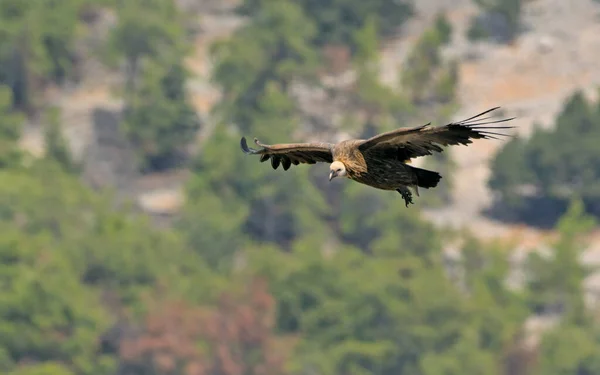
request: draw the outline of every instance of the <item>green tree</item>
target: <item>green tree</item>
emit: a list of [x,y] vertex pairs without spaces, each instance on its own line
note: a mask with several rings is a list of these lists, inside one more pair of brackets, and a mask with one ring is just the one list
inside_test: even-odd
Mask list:
[[586,242],[583,237],[596,226],[596,220],[585,214],[581,200],[574,200],[557,225],[560,236],[548,259],[535,258],[531,268],[532,278],[529,285],[531,303],[534,310],[551,309],[561,313],[558,326],[543,334],[539,349],[539,374],[590,374],[600,371],[600,334],[596,313],[584,305],[583,286],[584,279],[592,270],[579,262],[580,255]]
[[21,136],[23,119],[21,115],[12,110],[12,91],[6,86],[0,85],[0,167],[4,168],[18,165],[21,161],[22,155],[18,142]]
[[528,283],[529,299],[532,311],[538,313],[547,312],[564,314],[567,320],[577,323],[582,323],[587,319],[584,304],[582,282],[589,272],[579,261],[583,248],[582,236],[594,228],[597,221],[585,214],[583,204],[580,200],[574,200],[568,210],[558,223],[557,229],[561,237],[554,245],[548,259],[538,254],[532,254],[530,261],[530,279]]
[[507,350],[516,347],[522,334],[523,325],[529,313],[526,302],[526,296],[523,292],[510,289],[507,285],[511,266],[508,258],[510,253],[502,246],[495,244],[486,245],[467,235],[466,241],[461,250],[461,258],[462,284],[470,297],[468,302],[472,318],[470,328],[478,339],[479,346],[490,353],[494,359],[495,367],[499,369],[507,354]]
[[187,73],[180,56],[162,56],[161,61],[148,61],[143,72],[139,85],[134,92],[126,109],[124,122],[125,132],[138,153],[142,170],[160,170],[176,165],[178,161],[183,160],[187,154],[186,146],[193,141],[200,127],[200,120],[195,110],[188,101],[185,84]]
[[[239,150],[224,158],[221,150],[228,145],[239,143],[239,133],[228,134],[227,128],[221,127],[215,131],[210,141],[199,155],[194,170],[194,174],[187,187],[187,202],[179,227],[183,230],[191,246],[216,268],[229,267],[235,253],[239,251],[247,241],[274,243],[286,249],[296,239],[304,235],[323,240],[329,236],[327,226],[323,226],[320,220],[328,209],[322,194],[311,181],[309,167],[301,165],[285,172],[280,168],[275,171],[267,164],[260,164],[257,159],[248,157]],[[323,179],[326,175],[326,169],[323,169]]]
[[438,13],[435,19],[434,24],[434,28],[439,34],[441,38],[441,43],[446,46],[452,40],[453,30],[452,26],[446,17],[444,13]]
[[[74,267],[81,282],[92,287],[102,289],[115,294],[120,305],[136,310],[144,310],[140,301],[143,293],[162,283],[168,285],[173,293],[189,294],[190,298],[202,296],[204,292],[192,286],[204,277],[211,277],[201,259],[187,248],[173,232],[156,230],[147,219],[138,216],[123,208],[119,211],[115,209],[109,194],[100,195],[83,186],[76,176],[66,173],[60,165],[50,160],[40,160],[28,168],[0,171],[1,190],[0,209],[0,220],[17,223],[20,231],[27,236],[51,236],[56,246]],[[193,275],[194,283],[184,275]]]
[[[471,20],[471,24],[467,34],[469,38],[475,40],[489,38],[495,38],[504,41],[511,42],[517,37],[520,30],[521,24],[522,11],[524,2],[523,0],[473,0],[482,10],[484,14]],[[498,27],[494,30],[488,25],[495,23]],[[502,23],[499,26],[497,22],[491,22],[495,19],[499,19]]]
[[[389,205],[389,195],[367,189],[357,184],[346,184],[340,194],[340,202],[356,202],[351,205],[342,204],[338,207],[334,207],[333,214],[339,226],[338,236],[346,242],[361,249],[367,253],[376,253],[382,255],[399,254],[410,255],[431,261],[435,258],[440,246],[440,239],[432,225],[426,222],[412,211],[408,210],[385,210]],[[391,198],[401,198],[392,194]],[[401,205],[399,200],[396,204]],[[401,248],[398,244],[402,244]]]
[[436,171],[443,176],[443,182],[434,189],[430,191],[426,191],[422,198],[422,205],[429,207],[439,207],[448,204],[452,202],[452,193],[454,185],[454,172],[456,168],[456,164],[452,157],[452,154],[447,150],[441,153],[436,153],[430,156],[425,160],[423,168]]
[[600,170],[595,162],[600,156],[595,142],[599,139],[600,129],[597,125],[600,120],[600,112],[585,99],[581,92],[575,92],[565,103],[553,126],[546,130],[537,128],[528,141],[518,139],[508,142],[492,161],[492,176],[488,184],[499,196],[499,202],[526,219],[525,213],[518,211],[530,205],[532,198],[545,201],[546,206],[555,207],[554,214],[561,214],[572,196],[578,196],[582,198],[588,211],[595,214],[600,212],[598,200]]
[[34,105],[32,95],[41,82],[50,81],[59,83],[69,77],[75,62],[74,44],[77,27],[79,23],[78,14],[81,4],[81,0],[49,1],[39,1],[25,2],[17,0],[4,0],[0,4],[0,83],[8,85],[13,92],[13,104],[20,108],[29,109]]
[[111,32],[107,45],[107,62],[112,64],[125,60],[125,74],[124,97],[125,101],[124,130],[140,157],[140,168],[144,171],[165,169],[173,166],[187,157],[187,145],[193,141],[196,133],[200,126],[200,121],[194,109],[188,101],[185,83],[188,75],[184,65],[184,60],[190,50],[190,45],[186,43],[185,29],[182,25],[183,17],[175,2],[168,0],[136,0],[117,3],[118,24]]
[[75,375],[75,373],[66,366],[59,364],[61,363],[47,361],[42,364],[26,366],[20,367],[10,372],[9,375]]
[[600,371],[600,337],[597,331],[597,327],[591,328],[568,325],[566,326],[560,326],[545,334],[541,343],[539,356],[540,360],[538,373],[552,375],[575,374],[592,374]]
[[[187,190],[187,206],[180,224],[189,242],[212,266],[219,268],[231,266],[234,255],[246,241],[270,242],[287,249],[298,236],[306,235],[321,236],[325,233],[318,219],[326,209],[322,196],[311,181],[308,167],[300,165],[287,172],[280,168],[276,171],[252,158],[248,158],[239,149],[223,158],[223,150],[239,142],[241,136],[256,137],[267,144],[288,138],[299,122],[299,112],[288,92],[293,80],[310,76],[317,56],[307,43],[307,37],[315,31],[296,3],[280,1],[266,6],[264,16],[254,18],[228,40],[217,43],[213,51],[216,61],[214,80],[223,90],[224,94],[215,113],[220,118],[213,133],[198,156],[193,168],[194,173]],[[230,122],[237,126],[239,132],[227,127]],[[207,215],[203,207],[212,207],[211,214]]]
[[[302,0],[297,3],[311,20],[315,22],[317,31],[311,42],[318,46],[343,44],[349,46],[354,51],[356,46],[354,38],[355,32],[365,26],[370,18],[378,19],[376,32],[378,37],[385,37],[393,35],[401,26],[407,20],[415,13],[412,5],[409,1],[375,0],[367,2],[358,0],[344,0],[328,1]],[[244,0],[240,9],[243,14],[250,15],[257,15],[270,5],[269,0]]]
[[456,63],[444,63],[441,54],[441,48],[451,40],[452,29],[444,15],[440,14],[433,25],[423,33],[409,54],[401,72],[401,87],[407,91],[413,103],[420,106],[429,106],[433,104],[446,104],[454,102],[455,90],[458,80],[458,72]]
[[44,130],[45,146],[45,157],[55,161],[61,165],[67,172],[78,172],[78,167],[72,157],[69,145],[63,136],[60,121],[60,113],[58,108],[53,107],[48,110],[46,117],[46,126]]
[[[507,142],[494,158],[491,163],[491,169],[493,173],[489,180],[488,185],[491,189],[501,195],[502,201],[514,208],[519,208],[524,203],[522,197],[515,191],[514,187],[534,183],[534,176],[529,166],[524,164],[526,152],[526,141],[519,137],[515,137]],[[519,165],[519,168],[515,168],[514,165]]]
[[372,17],[366,21],[365,26],[355,32],[354,39],[356,46],[356,52],[353,60],[353,64],[357,73],[357,79],[352,89],[348,92],[342,93],[349,96],[349,107],[346,115],[347,119],[346,123],[358,125],[358,130],[362,132],[364,137],[369,137],[385,128],[395,127],[395,124],[400,117],[406,118],[413,113],[413,108],[406,98],[381,82],[380,73],[379,39],[377,33],[377,25],[376,18]]
[[203,149],[193,169],[195,173],[186,187],[186,203],[183,209],[182,218],[177,224],[178,229],[186,238],[191,247],[197,250],[211,267],[220,268],[230,265],[234,254],[245,242],[244,223],[251,214],[248,203],[242,195],[244,190],[248,189],[246,181],[232,172],[237,171],[241,173],[250,167],[249,160],[242,158],[235,154],[230,157],[222,157],[220,150],[225,144],[238,141],[224,132],[217,128],[210,141]]
[[[458,63],[454,61],[444,62],[441,52],[441,48],[448,44],[452,37],[453,30],[444,13],[438,13],[431,27],[424,31],[410,52],[400,72],[400,86],[406,96],[406,100],[413,109],[410,120],[425,123],[447,123],[458,106],[456,102],[456,92],[458,84]],[[448,203],[451,199],[452,183],[451,177],[454,166],[450,150],[430,156],[426,159],[424,167],[440,172],[444,177],[443,183],[425,197],[422,203],[428,206],[437,206]]]
[[16,226],[4,221],[0,226],[2,242],[0,246],[0,283],[3,289],[0,311],[0,348],[9,355],[11,362],[15,365],[28,359],[39,359],[51,361],[59,361],[74,369],[77,374],[108,374],[113,369],[111,359],[100,354],[97,338],[109,324],[109,317],[101,306],[98,293],[84,287],[78,280],[77,272],[47,234],[30,235],[22,231]]
[[[191,303],[208,300],[219,291],[220,280],[207,270],[203,261],[180,241],[180,237],[168,230],[157,230],[148,221],[125,210],[119,211],[113,208],[111,197],[92,192],[54,160],[46,158],[18,168],[5,168],[0,170],[0,284],[2,291],[0,310],[0,370],[12,374],[62,373],[69,374],[114,374],[118,353],[105,344],[104,336],[118,317],[121,326],[131,327],[150,308],[144,294],[163,288],[165,298],[184,298]],[[110,345],[118,348],[118,340]]]
[[124,94],[127,101],[134,94],[137,80],[141,74],[143,58],[153,58],[160,54],[168,54],[183,48],[182,41],[184,37],[184,31],[179,24],[180,16],[175,2],[167,0],[134,0],[130,1],[116,1],[116,9],[118,16],[118,23],[111,31],[106,47],[106,62],[113,64],[125,60],[125,81]]
[[287,95],[289,87],[294,79],[311,77],[318,57],[308,42],[315,34],[315,28],[311,20],[305,16],[302,10],[296,3],[286,0],[266,3],[260,17],[254,17],[248,25],[236,31],[232,38],[213,44],[212,53],[215,63],[213,79],[222,89],[224,98],[217,106],[216,112],[225,123],[233,122],[243,133],[250,131],[267,142],[281,135],[288,135],[292,125],[274,125],[276,120],[279,124],[286,124],[282,121],[295,113],[295,105]]
[[[496,324],[491,327],[487,326],[495,320],[502,320],[502,313],[494,310],[494,305],[487,307],[473,302],[449,282],[440,264],[429,255],[420,256],[418,247],[413,247],[410,242],[392,252],[380,249],[370,255],[352,246],[339,246],[332,252],[326,252],[312,241],[304,240],[297,242],[290,253],[281,253],[275,248],[263,247],[249,250],[249,272],[255,272],[268,278],[278,304],[278,327],[281,332],[300,335],[303,339],[298,344],[292,364],[294,370],[300,372],[314,371],[326,374],[350,373],[365,374],[387,374],[392,373],[433,374],[499,373],[502,340],[487,334],[505,335],[508,325]],[[499,282],[485,284],[497,300],[498,306],[507,302],[502,297],[506,292]],[[388,237],[385,243],[389,246],[398,243]],[[406,227],[406,238],[415,231]],[[439,248],[433,247],[430,251],[439,254]]]

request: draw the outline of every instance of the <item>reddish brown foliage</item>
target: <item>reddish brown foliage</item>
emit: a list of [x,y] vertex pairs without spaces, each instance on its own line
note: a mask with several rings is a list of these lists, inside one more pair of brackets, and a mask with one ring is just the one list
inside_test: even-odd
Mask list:
[[537,365],[538,355],[538,350],[536,346],[531,343],[527,343],[524,333],[520,332],[517,336],[514,341],[509,344],[505,350],[503,363],[504,367],[504,374],[509,375],[524,375],[531,374]]
[[350,68],[350,64],[351,58],[350,50],[347,46],[341,45],[325,45],[322,51],[325,62],[326,70],[328,73],[336,75],[344,72]]
[[193,307],[183,302],[172,302],[159,304],[147,317],[141,334],[123,340],[120,347],[120,352],[123,362],[138,368],[146,368],[151,367],[169,375],[181,374],[186,375],[241,375],[245,374],[268,375],[281,375],[286,373],[284,365],[292,346],[273,334],[275,301],[268,291],[265,280],[255,279],[240,293],[231,293],[223,294],[215,308]]
[[182,302],[171,302],[160,305],[147,316],[142,332],[134,337],[128,337],[121,341],[120,354],[123,361],[127,363],[137,364],[137,367],[145,368],[150,367],[155,368],[166,374],[202,375],[206,374],[202,352],[198,350],[196,343],[201,334],[203,325],[206,318],[206,313],[203,309],[192,307]]

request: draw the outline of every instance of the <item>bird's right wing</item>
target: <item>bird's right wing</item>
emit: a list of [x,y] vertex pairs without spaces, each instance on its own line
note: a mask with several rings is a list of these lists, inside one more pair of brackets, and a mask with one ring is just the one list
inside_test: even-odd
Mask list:
[[260,155],[260,163],[270,159],[273,169],[277,169],[281,163],[284,170],[288,170],[292,164],[296,165],[301,164],[315,164],[318,162],[326,162],[331,163],[333,159],[332,151],[333,145],[329,143],[304,143],[267,145],[261,143],[255,138],[254,143],[262,148],[257,150],[248,147],[245,137],[242,137],[240,143],[243,152],[252,155]]
[[370,151],[396,153],[398,160],[407,160],[421,156],[430,155],[434,152],[443,152],[442,146],[465,145],[472,143],[472,139],[487,139],[505,136],[508,134],[496,133],[497,130],[514,128],[510,126],[488,126],[488,125],[506,122],[514,118],[495,120],[490,117],[481,118],[482,116],[500,108],[496,107],[464,120],[447,124],[439,127],[432,127],[428,124],[409,128],[402,128],[377,135],[363,141],[358,147],[362,152]]

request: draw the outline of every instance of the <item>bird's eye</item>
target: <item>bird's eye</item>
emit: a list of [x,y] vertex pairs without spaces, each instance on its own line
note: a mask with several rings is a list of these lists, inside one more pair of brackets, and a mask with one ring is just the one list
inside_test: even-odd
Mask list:
[[338,167],[337,172],[341,172],[341,168],[339,168]]

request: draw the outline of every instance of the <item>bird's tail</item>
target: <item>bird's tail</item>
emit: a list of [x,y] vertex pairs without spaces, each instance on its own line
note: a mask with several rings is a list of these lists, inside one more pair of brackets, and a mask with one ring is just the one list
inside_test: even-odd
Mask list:
[[415,175],[417,180],[416,185],[423,188],[433,188],[437,186],[442,177],[438,172],[431,171],[414,167],[411,167]]

